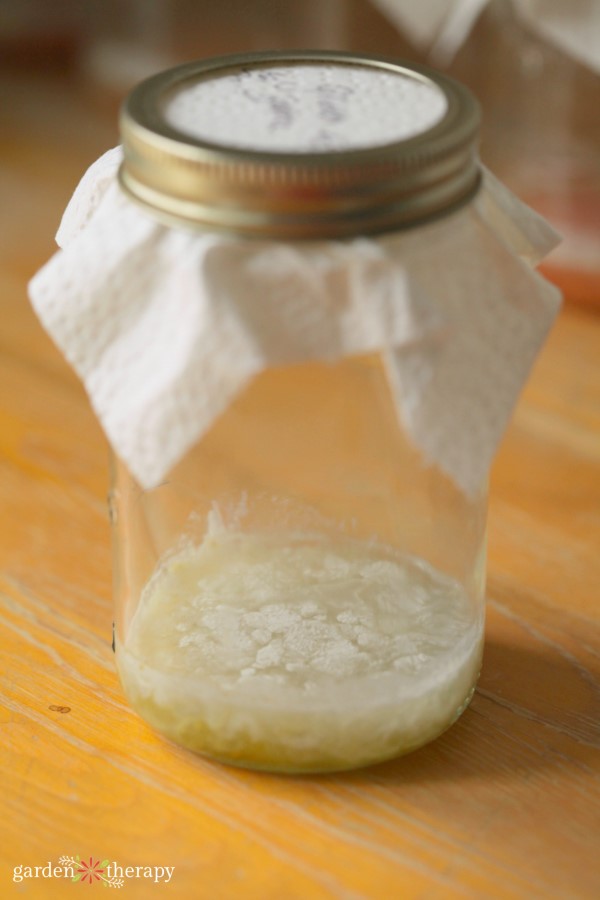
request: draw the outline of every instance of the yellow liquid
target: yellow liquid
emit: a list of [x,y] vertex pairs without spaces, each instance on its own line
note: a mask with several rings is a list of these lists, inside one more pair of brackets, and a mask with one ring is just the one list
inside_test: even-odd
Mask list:
[[200,546],[186,548],[162,561],[147,584],[124,643],[117,646],[117,660],[123,686],[133,706],[154,727],[186,748],[235,764],[275,771],[300,772],[341,770],[377,762],[410,751],[437,736],[454,721],[470,700],[479,671],[482,640],[482,620],[461,585],[419,560],[401,556],[383,545],[341,537],[334,539],[294,533],[248,533],[210,532]]

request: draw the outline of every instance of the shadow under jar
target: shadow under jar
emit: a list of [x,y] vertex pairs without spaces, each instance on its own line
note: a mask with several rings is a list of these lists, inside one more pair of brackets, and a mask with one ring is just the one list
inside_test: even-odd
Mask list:
[[[114,529],[117,667],[129,702],[153,727],[184,747],[236,765],[281,772],[313,772],[348,769],[388,759],[415,749],[443,732],[469,704],[480,669],[484,613],[486,483],[467,496],[436,466],[427,461],[403,428],[385,348],[322,359],[283,360],[254,374],[158,487],[146,491],[115,456],[111,505]],[[336,240],[408,227],[452,211],[472,198],[480,179],[472,150],[479,117],[468,93],[443,76],[375,60],[317,53],[224,58],[179,68],[144,82],[131,95],[123,115],[124,164],[120,175],[124,190],[168,221],[254,238],[285,241]],[[337,147],[334,130],[351,114],[356,79],[365,74],[398,81],[409,106],[418,107],[423,87],[440,94],[441,104],[432,121],[420,120],[413,135],[403,125],[368,123],[369,146]],[[286,134],[313,96],[316,124],[301,146],[288,146]],[[245,133],[240,117],[264,110],[267,136]],[[221,94],[234,87],[236,116],[211,112]],[[313,75],[303,99],[296,73]],[[244,108],[240,84],[250,99]]]

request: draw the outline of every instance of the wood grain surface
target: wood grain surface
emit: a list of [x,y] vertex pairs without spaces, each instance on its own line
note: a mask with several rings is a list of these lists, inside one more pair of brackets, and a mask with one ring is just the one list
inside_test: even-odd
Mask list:
[[259,900],[451,900],[455,898],[600,898],[600,686],[600,317],[567,305],[539,359],[502,446],[493,473],[490,518],[487,644],[483,674],[471,707],[451,730],[430,746],[398,761],[350,774],[295,778],[242,772],[197,758],[159,738],[128,708],[116,679],[111,648],[111,563],[105,499],[107,488],[107,447],[81,387],[34,319],[26,298],[26,281],[53,250],[52,239],[61,211],[83,169],[116,140],[114,109],[97,107],[67,79],[19,73],[2,75],[0,158],[0,588],[1,744],[0,897],[51,900],[101,890],[56,877],[13,881],[13,867],[55,865],[62,855],[116,861],[120,866],[175,867],[170,883],[128,877],[121,896]]

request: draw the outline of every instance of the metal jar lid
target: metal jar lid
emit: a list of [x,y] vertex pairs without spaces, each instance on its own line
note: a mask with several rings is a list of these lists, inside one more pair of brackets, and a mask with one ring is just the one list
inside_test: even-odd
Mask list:
[[[153,76],[134,88],[122,107],[121,126],[124,160],[120,173],[121,186],[129,195],[166,221],[252,236],[291,239],[341,238],[393,230],[440,216],[469,201],[480,185],[480,171],[477,154],[479,107],[469,91],[455,81],[431,69],[384,58],[329,51],[294,51],[227,56],[190,63]],[[295,115],[302,116],[309,101],[317,104],[327,124],[313,140],[301,141],[297,150],[280,141]],[[372,106],[362,96],[360,111],[352,110],[354,83],[363,76],[392,91]],[[248,134],[255,109],[257,116],[269,112],[273,144]],[[366,126],[354,129],[364,136],[335,139],[336,123],[347,113]],[[420,125],[415,133],[402,136],[402,99],[405,94]],[[201,110],[187,100],[203,93],[217,104],[204,123]],[[435,100],[436,116],[418,107],[422,99]],[[231,95],[231,105],[220,106],[224,84]],[[311,97],[303,95],[302,80],[312,83]],[[336,72],[343,83],[336,86]]]

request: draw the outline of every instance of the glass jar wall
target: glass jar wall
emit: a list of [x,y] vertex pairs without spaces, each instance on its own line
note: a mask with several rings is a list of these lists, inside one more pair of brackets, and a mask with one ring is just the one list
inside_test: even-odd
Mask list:
[[427,465],[403,432],[380,355],[275,368],[257,376],[158,488],[144,492],[116,459],[111,500],[114,535],[117,609],[116,656],[122,683],[132,706],[157,730],[189,749],[241,766],[292,772],[339,770],[377,762],[413,750],[445,730],[469,703],[480,668],[483,628],[486,490],[469,500],[437,468]]

